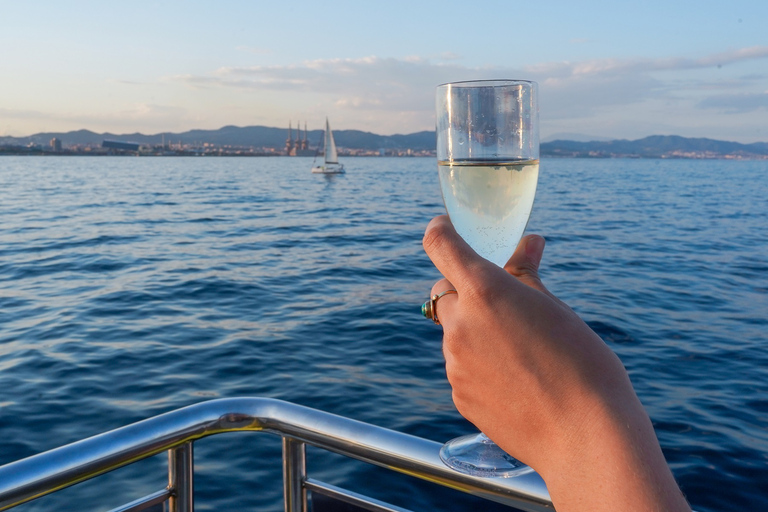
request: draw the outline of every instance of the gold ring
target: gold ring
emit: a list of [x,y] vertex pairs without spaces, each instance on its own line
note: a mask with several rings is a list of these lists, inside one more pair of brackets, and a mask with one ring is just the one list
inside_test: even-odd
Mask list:
[[441,293],[433,295],[431,298],[422,305],[422,312],[423,316],[434,321],[435,324],[440,325],[440,322],[437,315],[437,309],[436,311],[437,302],[441,297],[447,294],[459,294],[455,289],[450,289]]

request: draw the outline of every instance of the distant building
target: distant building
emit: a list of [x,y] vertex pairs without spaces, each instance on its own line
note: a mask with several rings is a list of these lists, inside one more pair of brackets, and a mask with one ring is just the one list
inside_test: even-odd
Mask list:
[[140,144],[136,143],[116,141],[105,140],[101,143],[103,148],[112,149],[116,149],[126,151],[132,151],[139,152]]
[[52,151],[57,152],[61,152],[62,150],[62,141],[55,137],[51,139],[50,144]]

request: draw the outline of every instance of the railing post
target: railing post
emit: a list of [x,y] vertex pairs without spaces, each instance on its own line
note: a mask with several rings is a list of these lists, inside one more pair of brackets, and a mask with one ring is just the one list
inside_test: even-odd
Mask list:
[[193,496],[193,446],[192,442],[187,442],[181,446],[168,450],[169,464],[169,488],[171,491],[171,496],[169,499],[169,512],[192,512],[194,507]]
[[306,479],[306,466],[305,443],[286,437],[282,437],[283,453],[283,472],[284,494],[285,512],[307,512],[307,495],[306,490],[303,484]]

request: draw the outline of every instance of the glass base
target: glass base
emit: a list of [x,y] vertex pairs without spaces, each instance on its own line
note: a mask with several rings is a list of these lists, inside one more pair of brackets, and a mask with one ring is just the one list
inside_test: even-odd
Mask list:
[[483,433],[466,435],[452,440],[444,444],[439,453],[441,460],[448,466],[457,471],[474,476],[487,477],[501,477],[506,478],[519,476],[533,471],[533,469],[509,455],[500,448]]

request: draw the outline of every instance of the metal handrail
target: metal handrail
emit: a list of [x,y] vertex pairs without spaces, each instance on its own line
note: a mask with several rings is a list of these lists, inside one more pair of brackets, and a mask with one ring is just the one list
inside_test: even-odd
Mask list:
[[[173,411],[18,461],[0,467],[0,511],[7,509],[167,450],[169,454],[169,483],[167,489],[115,510],[139,510],[154,503],[167,500],[172,512],[192,511],[192,465],[194,441],[215,434],[240,431],[266,431],[283,436],[283,463],[285,508],[287,512],[306,511],[307,491],[331,494],[344,491],[307,478],[304,443],[530,512],[552,511],[552,504],[544,482],[535,472],[512,478],[483,478],[460,474],[446,467],[439,458],[440,443],[282,401],[265,398],[233,398],[212,400]],[[348,492],[349,501],[360,498]]]

